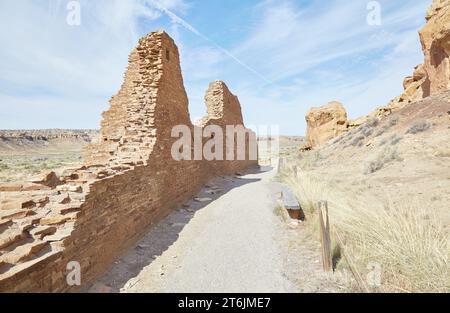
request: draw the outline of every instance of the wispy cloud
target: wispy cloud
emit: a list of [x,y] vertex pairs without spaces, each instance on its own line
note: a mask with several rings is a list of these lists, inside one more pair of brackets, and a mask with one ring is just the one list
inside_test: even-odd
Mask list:
[[225,1],[145,0],[80,0],[82,9],[82,26],[70,27],[65,23],[67,0],[0,1],[0,19],[4,27],[0,28],[0,118],[0,128],[55,127],[98,127],[101,111],[107,108],[107,100],[119,89],[129,52],[143,33],[163,28],[175,37],[180,49],[185,81],[191,104],[191,116],[201,116],[204,111],[203,94],[209,82],[216,79],[223,79],[241,99],[245,117],[249,124],[279,124],[284,134],[303,134],[305,126],[304,115],[308,108],[333,100],[341,100],[348,109],[350,116],[356,117],[384,104],[402,91],[402,81],[423,58],[417,33],[422,24],[430,0],[381,0],[382,12],[382,26],[371,27],[366,24],[367,1],[332,0],[328,1],[308,0]]
[[180,25],[189,31],[200,37],[222,52],[224,54],[242,66],[249,71],[256,75],[267,83],[270,83],[270,81],[255,69],[249,66],[238,58],[232,53],[208,37],[198,30],[188,22],[167,8],[159,1],[152,0],[148,0],[148,3],[152,6],[163,12],[169,16],[173,23]]

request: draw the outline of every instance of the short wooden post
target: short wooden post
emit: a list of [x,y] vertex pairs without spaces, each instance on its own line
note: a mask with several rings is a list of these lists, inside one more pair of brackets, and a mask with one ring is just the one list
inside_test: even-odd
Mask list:
[[318,212],[319,218],[321,239],[322,251],[322,259],[323,267],[324,271],[329,272],[333,271],[333,265],[331,247],[331,242],[330,229],[328,209],[328,205],[326,201],[322,201],[318,203]]

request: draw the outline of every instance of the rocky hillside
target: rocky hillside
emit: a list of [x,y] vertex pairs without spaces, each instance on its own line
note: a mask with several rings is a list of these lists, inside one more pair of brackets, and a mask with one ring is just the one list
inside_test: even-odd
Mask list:
[[[374,264],[382,269],[382,286],[371,291],[410,292],[424,291],[445,292],[450,291],[449,247],[448,234],[450,230],[450,212],[448,208],[450,201],[450,91],[445,91],[412,103],[394,112],[387,118],[381,120],[374,118],[362,125],[354,128],[342,135],[309,151],[296,153],[285,159],[281,174],[282,180],[293,187],[306,212],[314,212],[313,204],[323,200],[329,201],[331,227],[338,231],[344,243],[343,249],[351,255],[353,264],[364,278]],[[337,267],[348,268],[345,259]],[[318,224],[313,220],[311,228]]]
[[367,116],[362,117],[355,120],[347,120],[345,109],[341,106],[336,107],[336,102],[331,103],[324,107],[312,109],[306,116],[308,127],[307,131],[308,145],[306,148],[311,148],[323,144],[329,140],[365,123],[370,123],[374,118],[381,120],[386,118],[395,112],[411,104],[431,96],[436,95],[450,89],[450,0],[434,0],[432,5],[426,15],[426,24],[419,32],[421,42],[424,55],[424,63],[415,67],[413,75],[405,78],[403,84],[404,88],[404,92],[385,106],[378,108],[373,112]]

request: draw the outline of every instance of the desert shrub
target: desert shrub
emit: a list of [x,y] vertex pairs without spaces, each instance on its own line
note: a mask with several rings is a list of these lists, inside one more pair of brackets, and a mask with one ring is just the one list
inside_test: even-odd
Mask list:
[[383,127],[376,132],[375,137],[379,137],[385,133],[387,131],[394,126],[398,124],[399,120],[399,117],[395,116],[396,117],[391,117]]
[[423,121],[419,121],[412,125],[407,132],[407,134],[416,134],[428,130],[431,126],[427,121],[421,120]]
[[365,124],[368,126],[372,128],[378,126],[379,122],[380,121],[376,118],[372,118]]
[[379,137],[385,133],[389,128],[386,124],[384,127],[383,127],[375,133],[375,137]]
[[399,120],[399,117],[397,116],[393,116],[395,117],[391,117],[388,121],[388,124],[386,124],[390,127],[392,127],[398,124]]
[[403,138],[402,136],[394,135],[391,138],[390,143],[391,145],[395,145],[399,143]]
[[368,137],[372,135],[373,131],[373,129],[369,127],[364,127],[361,131],[364,137]]
[[351,141],[350,145],[351,144],[353,146],[360,146],[362,145],[365,138],[366,137],[362,135],[360,135],[356,137]]
[[1,164],[0,162],[0,170],[5,170],[9,169],[9,166],[6,164]]
[[394,146],[398,144],[403,138],[403,136],[401,136],[394,134],[396,135],[389,136],[391,137],[383,138],[378,145],[383,146],[389,143],[390,145]]
[[332,141],[332,144],[337,144],[344,140],[346,136],[348,133],[344,135],[341,135],[336,138]]
[[395,160],[400,160],[397,149],[391,147],[387,147],[380,152],[375,159],[367,163],[364,170],[364,174],[371,174],[381,169],[387,164]]

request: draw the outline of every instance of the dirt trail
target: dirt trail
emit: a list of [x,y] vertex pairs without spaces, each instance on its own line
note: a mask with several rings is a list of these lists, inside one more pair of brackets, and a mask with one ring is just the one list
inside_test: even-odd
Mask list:
[[198,196],[202,201],[193,201],[175,211],[143,238],[139,244],[113,266],[110,271],[91,288],[92,292],[276,292],[323,291],[323,278],[314,278],[314,285],[310,286],[311,276],[304,280],[309,286],[298,285],[298,278],[288,276],[302,273],[312,275],[319,273],[318,256],[314,249],[306,248],[303,254],[297,249],[292,249],[292,242],[289,238],[296,230],[289,230],[287,226],[274,212],[277,196],[280,186],[271,180],[275,174],[274,170],[267,168],[239,177],[229,177],[219,178],[203,189]]

